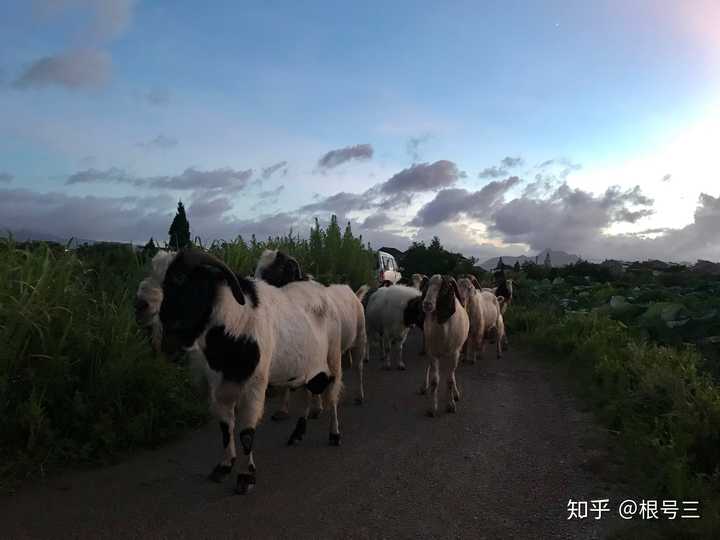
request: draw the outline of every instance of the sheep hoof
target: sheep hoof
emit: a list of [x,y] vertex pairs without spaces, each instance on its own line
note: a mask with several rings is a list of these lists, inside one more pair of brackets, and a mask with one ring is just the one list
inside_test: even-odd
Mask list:
[[369,363],[369,359],[367,358],[365,358],[364,361],[364,363]]
[[288,419],[290,415],[287,411],[283,410],[278,410],[272,415],[271,419],[275,421],[282,421]]
[[216,465],[208,477],[209,480],[213,482],[218,483],[222,482],[231,472],[233,467],[234,463],[230,465],[226,465],[220,464]]
[[323,411],[323,409],[319,408],[313,408],[309,413],[309,418],[314,419],[318,419]]
[[436,417],[436,413],[434,409],[428,409],[426,412],[426,416],[432,418]]
[[302,440],[306,432],[306,419],[302,417],[298,419],[296,426],[289,439],[287,445],[292,446],[296,441],[298,442]]
[[340,446],[341,444],[341,437],[340,433],[335,434],[330,432],[329,437],[329,445],[332,446]]
[[405,371],[406,370],[406,366],[403,362],[402,364],[398,364],[397,368],[401,371]]
[[363,405],[364,402],[364,398],[362,397],[356,397],[354,401],[355,404],[358,405]]
[[243,495],[248,493],[255,488],[256,482],[256,477],[254,473],[239,473],[237,477],[237,481],[235,491],[236,495],[237,494]]
[[390,364],[383,364],[382,366],[382,370],[388,371],[392,369]]

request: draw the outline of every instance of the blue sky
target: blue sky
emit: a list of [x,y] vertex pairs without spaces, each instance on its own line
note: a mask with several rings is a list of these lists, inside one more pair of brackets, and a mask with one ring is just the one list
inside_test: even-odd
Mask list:
[[[481,258],[499,253],[527,253],[550,247],[598,257],[720,258],[718,241],[709,233],[720,220],[718,177],[711,142],[720,132],[720,37],[720,5],[713,1],[477,2],[216,2],[212,3],[115,0],[11,1],[0,29],[0,226],[111,240],[138,241],[164,235],[178,197],[187,203],[194,233],[206,238],[301,230],[313,219],[335,212],[374,243],[400,246],[438,234],[446,245]],[[319,166],[323,157],[334,150],[331,167]],[[263,178],[262,169],[285,162]]]

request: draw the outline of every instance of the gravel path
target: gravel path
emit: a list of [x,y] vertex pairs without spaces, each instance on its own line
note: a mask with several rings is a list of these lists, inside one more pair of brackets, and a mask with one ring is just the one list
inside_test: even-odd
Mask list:
[[456,414],[425,418],[426,399],[417,395],[425,363],[417,357],[418,339],[411,339],[407,346],[408,371],[381,372],[376,361],[366,365],[366,404],[361,407],[350,404],[355,370],[345,372],[349,388],[341,412],[342,447],[327,447],[327,417],[310,421],[305,441],[292,449],[284,446],[295,420],[277,423],[266,420],[256,436],[257,489],[246,497],[233,495],[234,477],[219,486],[204,479],[220,455],[220,435],[215,422],[178,442],[155,451],[144,452],[116,466],[98,470],[71,472],[25,488],[15,495],[0,498],[0,521],[4,538],[328,538],[604,538],[612,518],[567,521],[567,500],[612,497],[598,473],[607,459],[605,438],[586,413],[580,413],[561,376],[527,352],[509,351],[503,360],[492,359],[489,348],[481,365],[460,367],[457,378],[464,395]]

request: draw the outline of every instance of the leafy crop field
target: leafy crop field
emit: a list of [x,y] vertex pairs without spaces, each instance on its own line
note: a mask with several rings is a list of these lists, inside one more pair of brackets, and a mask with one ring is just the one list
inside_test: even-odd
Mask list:
[[691,532],[711,536],[720,526],[720,395],[718,357],[720,326],[720,280],[712,276],[700,276],[683,267],[673,268],[660,272],[638,267],[610,277],[597,265],[577,265],[566,269],[534,269],[534,279],[523,273],[516,275],[519,283],[517,299],[508,316],[510,335],[520,339],[529,348],[543,353],[552,361],[566,364],[580,393],[594,406],[600,420],[618,437],[625,451],[628,473],[649,499],[701,500],[703,520],[691,525]]

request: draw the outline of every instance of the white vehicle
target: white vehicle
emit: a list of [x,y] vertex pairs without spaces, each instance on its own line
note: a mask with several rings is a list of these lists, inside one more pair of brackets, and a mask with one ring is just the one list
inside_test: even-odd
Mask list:
[[379,284],[395,284],[402,278],[401,269],[393,256],[386,252],[378,251],[378,280]]

